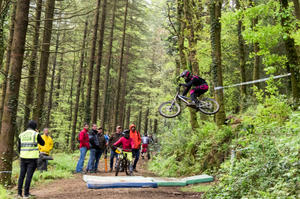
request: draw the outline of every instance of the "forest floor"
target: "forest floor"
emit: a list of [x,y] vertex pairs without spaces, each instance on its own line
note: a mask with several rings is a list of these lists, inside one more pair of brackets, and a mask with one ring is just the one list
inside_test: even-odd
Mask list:
[[[125,188],[103,189],[88,189],[86,184],[83,180],[83,174],[74,174],[74,177],[69,179],[63,179],[55,180],[46,184],[38,185],[31,189],[31,193],[36,196],[37,199],[90,199],[96,198],[117,199],[115,198],[124,199],[139,199],[143,198],[168,199],[175,198],[173,199],[186,198],[201,198],[202,193],[192,192],[183,192],[180,187],[170,187],[148,188]],[[154,176],[154,174],[147,170],[146,160],[139,159],[137,170],[139,171],[133,175],[140,176]],[[116,174],[114,172],[110,173],[105,173],[104,169],[100,169],[100,173],[92,174],[87,175],[104,176],[113,176]],[[104,167],[104,162],[101,158],[99,168],[105,168]],[[125,175],[123,172],[119,175]]]

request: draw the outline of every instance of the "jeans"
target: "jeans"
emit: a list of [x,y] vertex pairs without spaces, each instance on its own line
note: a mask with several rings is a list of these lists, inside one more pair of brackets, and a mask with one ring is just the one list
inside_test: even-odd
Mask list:
[[29,191],[32,178],[34,172],[37,167],[37,159],[25,159],[21,158],[20,163],[20,174],[18,182],[18,194],[21,195],[22,195],[22,189],[24,181],[25,175],[27,174],[25,183],[24,192],[24,196],[29,195]]
[[95,157],[96,151],[96,149],[92,148],[90,150],[90,155],[88,163],[86,170],[89,171],[93,171],[95,170],[94,165],[95,167],[95,161],[96,155]]
[[132,149],[132,153],[134,158],[135,158],[133,166],[133,169],[136,169],[136,166],[139,159],[140,153],[140,149]]
[[76,168],[76,172],[82,172],[85,158],[87,152],[87,148],[85,147],[81,147],[80,150],[80,157],[77,164]]
[[112,150],[111,149],[110,162],[110,168],[112,171],[113,168],[114,158],[115,156],[118,160],[118,154]]
[[95,160],[94,171],[97,171],[98,169],[98,167],[99,161],[103,152],[103,150],[99,149],[97,149],[95,153]]

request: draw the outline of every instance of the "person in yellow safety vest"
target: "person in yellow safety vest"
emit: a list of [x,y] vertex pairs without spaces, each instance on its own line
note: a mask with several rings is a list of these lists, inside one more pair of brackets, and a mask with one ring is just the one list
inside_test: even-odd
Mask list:
[[18,181],[18,197],[23,197],[22,194],[22,189],[24,181],[25,175],[27,175],[26,178],[24,190],[24,198],[28,198],[32,196],[29,192],[31,182],[32,178],[34,172],[37,167],[37,161],[39,157],[38,143],[39,144],[43,146],[45,143],[43,139],[40,134],[36,132],[37,124],[35,121],[31,120],[32,121],[29,121],[27,130],[19,135],[18,145],[18,149],[20,154],[20,175]]
[[49,132],[48,128],[44,128],[43,133],[45,133],[41,136],[45,142],[45,144],[44,146],[38,145],[38,146],[40,153],[39,159],[38,162],[38,169],[41,171],[47,171],[48,161],[47,156],[51,155],[50,154],[50,152],[53,148],[53,141],[51,137],[49,136]]

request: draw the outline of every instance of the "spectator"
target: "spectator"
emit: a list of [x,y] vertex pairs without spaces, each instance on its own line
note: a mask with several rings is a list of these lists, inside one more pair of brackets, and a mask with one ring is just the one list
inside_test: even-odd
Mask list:
[[[112,149],[114,143],[118,141],[122,136],[121,131],[122,131],[122,127],[121,126],[117,126],[116,128],[116,132],[109,138],[109,145],[111,149]],[[117,159],[118,157],[118,155],[114,150],[111,150],[110,161],[110,172],[114,171],[113,170],[113,166],[115,156]]]
[[132,138],[134,142],[134,148],[132,149],[133,157],[135,158],[133,166],[133,171],[136,172],[137,172],[136,167],[137,164],[139,159],[141,143],[141,138],[140,133],[136,130],[136,126],[133,124],[131,124],[130,127],[130,138]]
[[83,167],[85,158],[87,151],[88,150],[90,146],[89,145],[89,136],[87,132],[88,132],[89,125],[85,123],[84,128],[79,134],[80,152],[80,157],[77,164],[76,169],[76,173],[86,173],[83,171]]
[[18,146],[18,150],[20,154],[20,173],[18,181],[18,197],[23,197],[22,194],[22,189],[24,181],[25,175],[27,175],[26,178],[24,190],[24,198],[28,198],[32,196],[29,192],[31,182],[34,172],[37,167],[37,161],[39,157],[38,143],[39,144],[43,147],[45,143],[43,139],[40,134],[36,131],[37,125],[35,121],[29,121],[27,130],[19,135]]
[[96,150],[95,157],[95,164],[94,169],[95,167],[95,172],[99,172],[98,167],[99,161],[101,157],[101,156],[106,148],[107,143],[106,142],[105,136],[103,132],[103,128],[101,126],[99,129],[98,127],[98,132],[97,137],[99,141],[99,146]]
[[38,146],[40,153],[38,163],[38,169],[41,171],[47,171],[48,161],[49,159],[53,159],[49,156],[50,154],[50,153],[53,148],[53,141],[51,137],[49,136],[49,132],[48,128],[44,128],[42,137],[45,143],[45,145],[44,146],[38,145]]
[[90,155],[86,171],[91,173],[95,173],[96,171],[95,165],[96,155],[96,150],[99,149],[99,144],[100,146],[99,140],[97,136],[98,132],[97,129],[97,125],[95,124],[93,124],[91,129],[88,134],[89,136],[90,151]]

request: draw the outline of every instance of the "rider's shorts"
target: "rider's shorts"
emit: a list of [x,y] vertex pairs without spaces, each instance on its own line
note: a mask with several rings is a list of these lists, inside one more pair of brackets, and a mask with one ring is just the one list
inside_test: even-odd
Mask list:
[[123,151],[123,154],[127,156],[127,158],[131,163],[133,159],[132,155],[132,152],[127,152]]
[[206,92],[207,92],[207,91],[209,87],[207,84],[203,84],[201,85],[196,87],[192,89],[191,89],[190,93],[191,95],[195,93],[196,95],[197,96],[198,96]]

